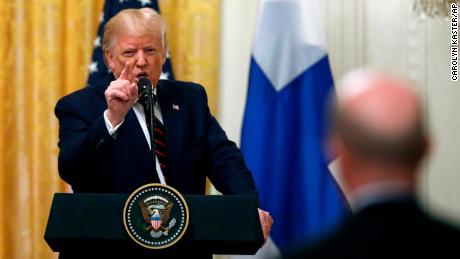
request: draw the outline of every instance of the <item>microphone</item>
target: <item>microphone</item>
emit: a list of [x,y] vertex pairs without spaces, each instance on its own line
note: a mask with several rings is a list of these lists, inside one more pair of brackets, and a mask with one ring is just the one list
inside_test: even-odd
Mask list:
[[146,98],[149,93],[150,90],[152,90],[152,84],[148,77],[140,77],[138,83],[137,83],[139,99],[141,100],[145,98]]
[[149,131],[151,147],[153,154],[155,154],[154,130],[155,126],[154,115],[154,105],[156,101],[156,98],[153,92],[152,84],[148,77],[140,77],[138,83],[137,83],[139,99],[139,102],[144,106],[148,131]]

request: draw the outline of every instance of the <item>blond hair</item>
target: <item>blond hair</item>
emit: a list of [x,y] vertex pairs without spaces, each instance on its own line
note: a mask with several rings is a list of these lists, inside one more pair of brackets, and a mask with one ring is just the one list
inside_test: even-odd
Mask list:
[[105,54],[105,50],[109,49],[115,45],[118,36],[124,34],[128,34],[136,36],[147,34],[156,34],[160,33],[164,50],[166,50],[166,35],[167,31],[165,22],[159,13],[150,8],[143,8],[139,9],[124,9],[111,18],[106,24],[104,28],[104,32],[102,42],[102,49]]

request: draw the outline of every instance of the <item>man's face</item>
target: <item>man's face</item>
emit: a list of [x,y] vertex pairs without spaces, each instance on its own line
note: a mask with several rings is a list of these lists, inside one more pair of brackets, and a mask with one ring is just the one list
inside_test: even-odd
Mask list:
[[152,85],[156,86],[162,71],[162,67],[166,59],[166,51],[163,47],[162,40],[160,35],[150,35],[146,34],[141,36],[122,35],[117,38],[113,47],[105,51],[105,53],[109,66],[116,78],[119,77],[126,63],[129,61],[135,64],[132,70],[130,77],[136,77],[147,76],[152,81]]

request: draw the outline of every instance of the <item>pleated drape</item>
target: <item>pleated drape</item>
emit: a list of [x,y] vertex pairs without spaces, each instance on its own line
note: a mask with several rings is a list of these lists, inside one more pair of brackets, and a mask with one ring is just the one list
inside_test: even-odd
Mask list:
[[168,36],[168,45],[170,50],[173,67],[177,79],[196,82],[201,84],[205,87],[208,94],[209,104],[211,111],[216,115],[217,109],[220,51],[220,24],[221,4],[220,0],[159,0],[161,12],[168,24],[169,29]]
[[87,68],[92,50],[92,41],[96,32],[102,1],[86,0],[0,0],[0,97],[0,123],[1,127],[0,150],[0,258],[52,258],[56,257],[44,241],[43,237],[52,197],[55,192],[66,191],[66,185],[60,180],[57,170],[57,154],[58,124],[53,112],[54,106],[59,97],[83,86],[87,76]]

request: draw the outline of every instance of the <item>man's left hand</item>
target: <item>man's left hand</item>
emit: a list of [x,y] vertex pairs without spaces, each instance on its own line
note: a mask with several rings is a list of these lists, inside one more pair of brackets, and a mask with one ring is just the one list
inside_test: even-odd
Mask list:
[[258,208],[259,216],[262,228],[264,239],[264,241],[266,241],[269,235],[273,222],[273,220],[269,213],[263,210],[259,209]]

